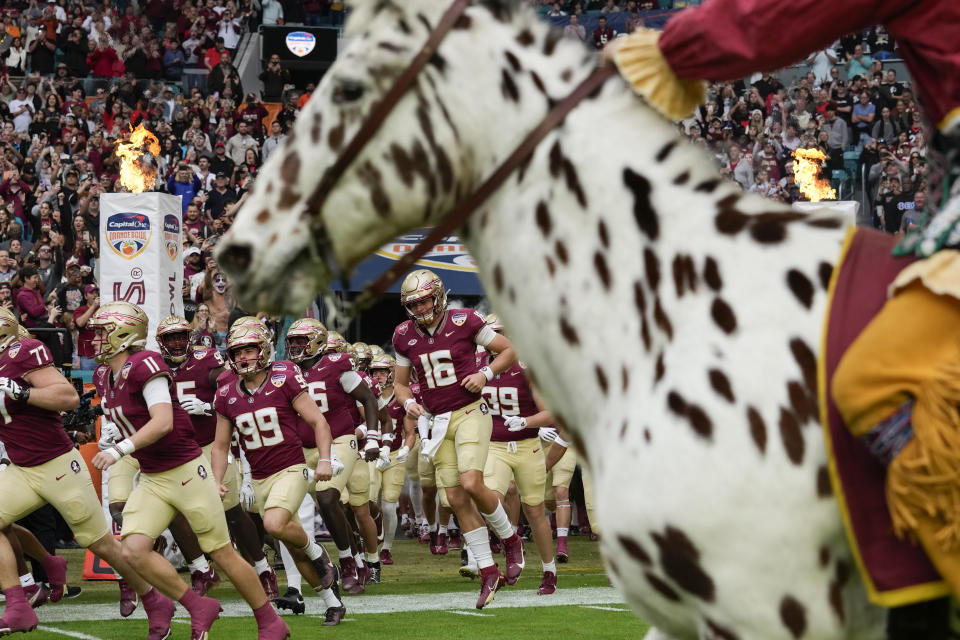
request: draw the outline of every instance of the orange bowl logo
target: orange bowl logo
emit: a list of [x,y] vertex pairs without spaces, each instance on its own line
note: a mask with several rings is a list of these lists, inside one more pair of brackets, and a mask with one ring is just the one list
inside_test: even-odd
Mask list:
[[141,254],[148,246],[152,232],[149,217],[143,214],[128,212],[121,212],[109,216],[106,221],[106,229],[107,243],[116,254],[125,259],[130,260]]

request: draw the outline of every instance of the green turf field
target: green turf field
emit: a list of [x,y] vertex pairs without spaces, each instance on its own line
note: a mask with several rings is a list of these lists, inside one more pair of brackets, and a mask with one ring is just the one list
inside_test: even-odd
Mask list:
[[[592,638],[641,638],[648,627],[622,604],[622,598],[609,585],[599,557],[597,544],[582,538],[570,538],[571,563],[559,566],[559,590],[553,596],[537,596],[535,592],[540,580],[540,564],[533,545],[528,543],[527,568],[517,585],[500,590],[494,603],[480,612],[474,608],[479,583],[459,577],[459,552],[451,552],[447,557],[431,556],[426,546],[400,539],[394,545],[395,565],[384,568],[382,584],[368,587],[366,595],[346,597],[347,619],[337,628],[324,628],[318,599],[306,593],[307,616],[284,615],[295,638],[316,638],[325,633],[346,639],[383,635],[392,638],[485,638],[494,633],[499,637],[523,639]],[[82,554],[77,551],[67,551],[70,583],[82,585],[84,592],[77,598],[39,608],[40,628],[31,634],[13,637],[35,640],[121,640],[145,638],[147,627],[141,608],[129,619],[120,619],[117,606],[118,589],[114,583],[81,582]],[[257,637],[254,620],[230,584],[225,582],[209,594],[220,599],[226,611],[213,627],[210,638],[237,640]],[[179,606],[171,639],[189,639],[189,620]],[[281,594],[286,587],[282,573],[279,577]],[[502,569],[504,559],[497,557]]]

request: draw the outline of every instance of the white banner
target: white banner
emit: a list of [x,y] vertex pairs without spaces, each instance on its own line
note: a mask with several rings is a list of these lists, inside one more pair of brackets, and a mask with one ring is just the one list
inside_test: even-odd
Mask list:
[[147,349],[156,350],[155,330],[160,320],[172,314],[183,315],[182,285],[183,279],[183,263],[181,234],[182,222],[181,197],[163,193],[148,192],[143,194],[123,193],[104,193],[100,201],[100,257],[99,261],[101,304],[116,300],[125,300],[136,304],[144,310],[149,318]]

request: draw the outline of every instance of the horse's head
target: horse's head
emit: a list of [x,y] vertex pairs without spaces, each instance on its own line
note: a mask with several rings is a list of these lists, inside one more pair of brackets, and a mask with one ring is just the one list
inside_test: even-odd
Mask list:
[[435,0],[372,0],[355,3],[345,33],[346,46],[298,117],[287,140],[262,169],[255,186],[218,251],[217,259],[230,276],[241,302],[249,308],[301,311],[327,284],[352,270],[367,254],[404,231],[433,223],[459,200],[481,176],[476,175],[493,155],[487,133],[477,130],[483,100],[499,100],[499,83],[503,59],[489,61],[490,41],[506,31],[504,12],[513,13],[508,0],[488,0],[467,8],[411,86],[398,100],[375,133],[345,167],[341,158],[364,123],[424,45],[449,4]]

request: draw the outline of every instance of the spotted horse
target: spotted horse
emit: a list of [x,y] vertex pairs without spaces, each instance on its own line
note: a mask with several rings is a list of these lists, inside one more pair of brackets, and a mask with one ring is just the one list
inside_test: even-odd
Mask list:
[[[828,282],[843,241],[843,222],[827,215],[810,216],[747,193],[720,177],[710,159],[613,76],[574,108],[460,230],[491,301],[553,411],[570,428],[594,475],[604,558],[612,580],[638,614],[655,626],[648,637],[777,640],[882,638],[883,611],[869,604],[846,542],[831,486],[817,413],[816,366]],[[446,5],[435,0],[375,0],[355,3],[345,31],[346,46],[297,120],[287,142],[266,165],[217,256],[246,305],[298,313],[337,276],[403,231],[437,223],[492,172],[554,105],[596,70],[597,56],[542,22],[518,2],[473,0],[373,136],[346,167],[335,166],[366,119],[420,50]],[[317,189],[325,191],[323,207],[315,206]]]

